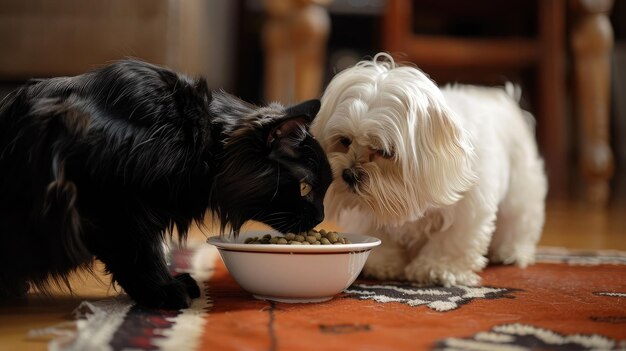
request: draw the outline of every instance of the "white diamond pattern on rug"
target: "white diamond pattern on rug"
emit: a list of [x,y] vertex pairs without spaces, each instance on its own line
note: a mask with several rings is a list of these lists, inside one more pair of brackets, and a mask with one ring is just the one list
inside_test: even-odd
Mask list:
[[476,299],[486,299],[515,298],[509,294],[521,290],[516,289],[487,287],[489,286],[477,287],[453,286],[455,287],[424,286],[405,283],[391,283],[389,284],[354,284],[344,291],[351,297],[362,299],[368,299],[383,303],[395,302],[402,303],[412,306],[420,306],[424,305],[431,309],[441,312],[451,311]]
[[599,334],[561,334],[554,331],[525,324],[515,323],[495,326],[489,332],[480,332],[468,338],[448,338],[438,342],[433,350],[437,351],[452,350],[472,350],[479,351],[502,350],[613,350],[626,350],[626,340],[615,340]]
[[564,263],[570,265],[592,266],[605,264],[614,265],[626,265],[626,253],[615,250],[576,250],[553,247],[539,247],[536,254],[536,262],[541,263]]
[[600,296],[615,297],[622,298],[626,298],[626,292],[608,292],[600,291],[598,292],[594,292],[594,295]]

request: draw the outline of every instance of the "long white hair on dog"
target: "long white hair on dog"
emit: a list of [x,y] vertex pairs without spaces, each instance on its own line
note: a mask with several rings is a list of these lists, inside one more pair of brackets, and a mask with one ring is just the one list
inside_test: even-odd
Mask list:
[[419,219],[429,208],[450,205],[459,200],[464,192],[471,188],[477,178],[473,170],[474,154],[469,134],[463,127],[462,122],[447,105],[439,89],[426,74],[414,67],[397,65],[388,53],[379,53],[371,60],[363,61],[337,74],[329,84],[321,99],[322,106],[311,129],[313,133],[327,152],[336,179],[342,177],[346,171],[357,179],[353,187],[341,181],[333,182],[327,194],[325,204],[329,218],[338,220],[342,210],[353,208],[360,210],[370,209],[377,226],[388,225],[396,226],[408,221]]

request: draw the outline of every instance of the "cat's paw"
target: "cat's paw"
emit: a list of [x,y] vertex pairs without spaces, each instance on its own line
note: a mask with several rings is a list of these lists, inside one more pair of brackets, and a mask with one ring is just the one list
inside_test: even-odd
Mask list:
[[200,291],[194,280],[188,275],[182,275],[172,279],[167,283],[156,288],[144,291],[139,295],[136,293],[131,296],[138,304],[150,308],[170,309],[174,310],[187,308],[190,306],[192,298],[200,296]]
[[448,265],[428,260],[423,260],[418,258],[405,267],[405,275],[408,280],[422,284],[433,285],[440,285],[448,287],[457,285],[470,286],[476,286],[480,284],[481,279],[479,275],[471,270],[460,267],[454,267],[454,265]]
[[175,280],[183,284],[190,298],[194,299],[200,297],[200,289],[198,285],[194,279],[187,273],[183,273],[178,275],[174,277]]
[[182,309],[190,307],[191,302],[191,297],[187,291],[187,287],[182,283],[175,279],[171,282],[162,286],[160,289],[162,298],[158,306],[151,306],[155,307],[167,309]]

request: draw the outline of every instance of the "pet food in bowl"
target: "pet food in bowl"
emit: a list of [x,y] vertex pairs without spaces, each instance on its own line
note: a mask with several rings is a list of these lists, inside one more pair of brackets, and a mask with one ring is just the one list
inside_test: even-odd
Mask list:
[[282,234],[274,236],[270,234],[266,234],[260,237],[255,236],[247,237],[244,242],[246,244],[273,244],[306,245],[329,245],[350,244],[351,242],[347,238],[340,236],[338,232],[334,231],[327,231],[323,229],[319,231],[312,229],[307,232],[297,233],[299,234],[292,233]]

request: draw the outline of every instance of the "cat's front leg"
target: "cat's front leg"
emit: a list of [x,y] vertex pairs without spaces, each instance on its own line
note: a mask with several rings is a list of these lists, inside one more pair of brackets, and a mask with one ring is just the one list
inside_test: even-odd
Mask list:
[[107,271],[111,273],[113,280],[117,282],[135,302],[146,307],[172,309],[180,309],[189,307],[192,299],[200,296],[200,291],[198,286],[191,276],[184,274],[172,277],[167,268],[162,252],[162,247],[160,243],[145,242],[134,245],[130,242],[123,242],[120,247],[113,250],[103,250],[96,256],[105,263]]

